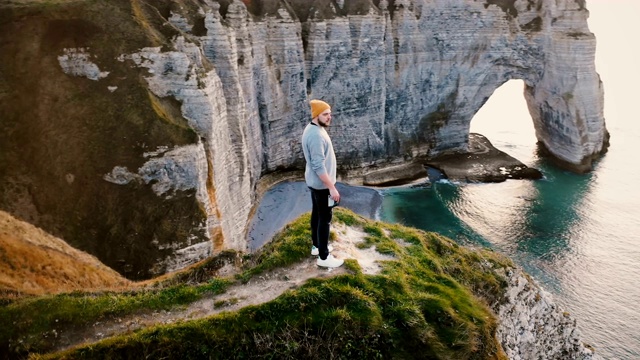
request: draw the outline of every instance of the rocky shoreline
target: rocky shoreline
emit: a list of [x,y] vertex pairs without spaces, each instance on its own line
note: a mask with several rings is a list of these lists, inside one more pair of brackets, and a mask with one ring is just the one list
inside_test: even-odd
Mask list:
[[538,170],[527,166],[518,160],[494,147],[488,139],[481,134],[471,133],[469,136],[469,153],[446,155],[437,157],[426,162],[426,166],[440,171],[445,178],[452,180],[472,182],[501,182],[510,179],[538,179],[542,178],[542,173]]
[[453,181],[476,182],[501,182],[511,179],[530,179],[534,180],[542,178],[542,174],[539,170],[529,167],[517,159],[498,149],[483,135],[476,133],[470,133],[469,138],[468,152],[445,154],[431,158],[421,157],[407,163],[389,166],[374,170],[369,169],[362,177],[362,184],[366,186],[374,186],[378,187],[403,185],[422,178],[427,178],[432,182],[443,179],[448,179]]

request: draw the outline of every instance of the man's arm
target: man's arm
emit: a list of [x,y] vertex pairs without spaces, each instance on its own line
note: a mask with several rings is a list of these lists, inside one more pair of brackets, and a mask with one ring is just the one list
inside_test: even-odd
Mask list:
[[326,172],[318,176],[320,179],[325,185],[329,189],[331,198],[335,201],[338,202],[340,201],[340,195],[337,189],[333,183],[332,184],[331,180]]

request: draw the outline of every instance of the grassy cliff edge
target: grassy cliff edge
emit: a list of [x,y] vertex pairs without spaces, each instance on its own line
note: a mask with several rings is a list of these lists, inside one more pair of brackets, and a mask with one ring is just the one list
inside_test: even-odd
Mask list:
[[[270,301],[210,316],[150,327],[61,351],[57,340],[65,333],[77,333],[99,321],[107,322],[118,316],[143,312],[178,309],[207,297],[214,299],[232,286],[242,286],[277,270],[290,269],[298,263],[309,260],[309,214],[304,215],[284,228],[273,240],[258,253],[244,256],[242,264],[234,275],[220,276],[218,271],[222,265],[219,259],[212,259],[189,270],[149,284],[145,289],[125,292],[87,293],[78,292],[11,302],[0,308],[0,350],[8,355],[47,359],[106,358],[251,358],[266,357],[289,358],[377,358],[506,359],[496,336],[497,318],[489,307],[502,298],[507,283],[497,270],[512,267],[508,260],[490,251],[466,249],[439,235],[405,227],[365,219],[347,210],[340,209],[335,211],[333,241],[339,249],[350,241],[359,249],[383,254],[387,260],[377,261],[380,271],[365,273],[358,259],[349,259],[341,271],[328,272],[292,288]],[[357,240],[349,239],[348,229],[355,229],[364,235]]]

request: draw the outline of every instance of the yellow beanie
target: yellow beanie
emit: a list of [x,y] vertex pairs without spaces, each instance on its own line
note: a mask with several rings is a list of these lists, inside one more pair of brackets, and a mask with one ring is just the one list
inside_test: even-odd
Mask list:
[[323,101],[319,100],[311,100],[310,102],[312,119],[316,118],[320,114],[327,109],[330,109],[330,105],[327,103]]

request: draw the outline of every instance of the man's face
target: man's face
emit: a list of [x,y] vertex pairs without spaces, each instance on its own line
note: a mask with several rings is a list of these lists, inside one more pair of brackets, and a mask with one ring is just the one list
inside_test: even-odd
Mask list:
[[319,115],[318,116],[318,124],[323,127],[329,127],[330,124],[332,119],[331,114],[331,110],[327,109]]

